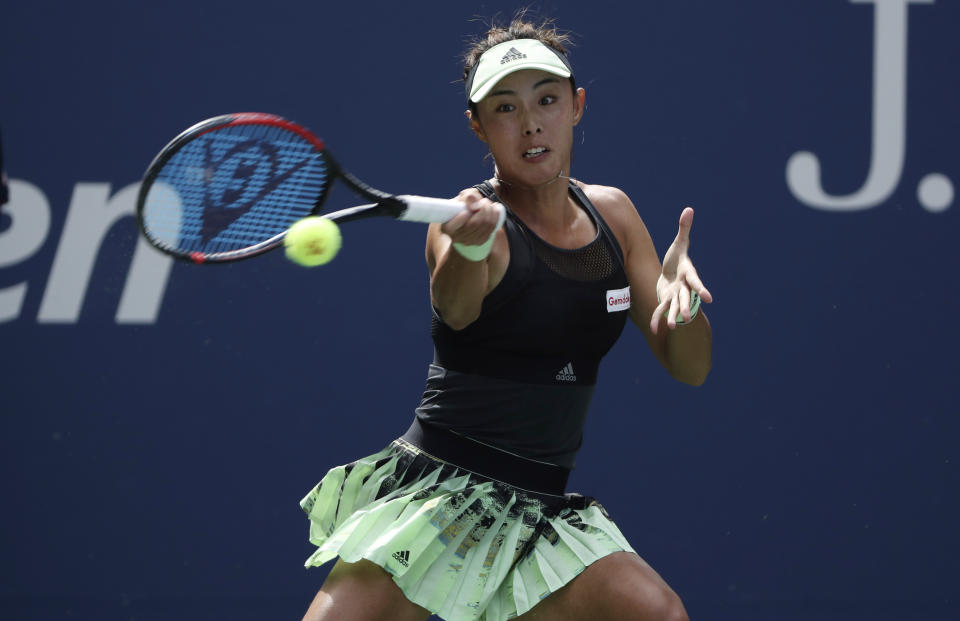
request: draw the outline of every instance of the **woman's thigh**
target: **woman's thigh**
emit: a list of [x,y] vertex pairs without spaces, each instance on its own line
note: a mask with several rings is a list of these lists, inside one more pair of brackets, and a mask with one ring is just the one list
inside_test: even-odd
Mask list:
[[688,621],[687,614],[679,597],[653,569],[637,555],[629,552],[618,552],[607,556],[593,563],[572,581],[546,598],[525,614],[518,617],[517,621],[562,621],[585,620],[596,621],[609,619],[620,621]]
[[338,560],[305,615],[303,621],[425,621],[430,615],[429,611],[409,601],[387,572],[373,562],[362,560],[354,564]]

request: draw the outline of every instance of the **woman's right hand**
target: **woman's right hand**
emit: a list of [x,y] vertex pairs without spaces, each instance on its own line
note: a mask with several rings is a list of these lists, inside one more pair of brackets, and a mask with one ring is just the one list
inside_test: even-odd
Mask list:
[[485,197],[475,188],[469,188],[460,192],[456,199],[464,203],[466,209],[455,217],[443,224],[440,228],[443,233],[450,237],[451,241],[470,246],[482,245],[495,233],[500,220],[500,210],[503,206]]
[[[479,317],[484,297],[500,282],[509,262],[509,248],[505,233],[498,232],[498,226],[501,221],[502,205],[486,198],[474,187],[462,191],[456,198],[466,206],[465,210],[441,225],[432,224],[428,231],[426,257],[431,279],[431,301],[443,321],[454,330],[463,329]],[[489,254],[471,260],[453,245],[472,247],[484,246],[488,241],[492,241]]]

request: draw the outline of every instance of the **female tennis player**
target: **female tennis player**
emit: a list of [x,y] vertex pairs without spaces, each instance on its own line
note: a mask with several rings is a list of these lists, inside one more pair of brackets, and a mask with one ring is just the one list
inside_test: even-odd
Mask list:
[[[318,547],[306,564],[314,567],[340,557],[305,616],[305,620],[424,620],[433,613],[449,621],[523,619],[566,620],[671,620],[688,618],[678,595],[635,552],[600,504],[592,498],[566,493],[565,486],[577,452],[600,361],[619,336],[628,316],[643,332],[653,353],[675,379],[694,385],[703,383],[711,366],[711,331],[698,300],[712,301],[687,255],[693,210],[683,210],[677,236],[661,263],[643,222],[627,196],[618,189],[584,183],[570,177],[573,130],[584,114],[585,90],[576,87],[564,46],[567,39],[548,23],[536,27],[519,17],[506,27],[495,27],[469,50],[464,73],[471,131],[489,146],[495,165],[495,177],[458,195],[469,209],[442,225],[430,225],[425,255],[430,273],[435,359],[429,368],[426,389],[410,430],[380,453],[331,470],[301,502],[311,521],[310,539]],[[497,202],[508,208],[506,222],[497,228]]]

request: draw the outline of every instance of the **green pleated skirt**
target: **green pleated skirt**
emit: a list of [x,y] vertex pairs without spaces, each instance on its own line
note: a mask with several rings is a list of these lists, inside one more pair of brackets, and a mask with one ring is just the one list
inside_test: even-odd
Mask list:
[[513,619],[579,575],[592,562],[616,551],[633,551],[601,505],[591,498],[574,494],[552,495],[524,490],[433,457],[401,438],[378,453],[332,470],[300,502],[310,521],[310,541],[318,547],[306,562],[306,567],[319,566],[339,556],[346,562],[372,561],[387,571],[408,599],[448,621]]

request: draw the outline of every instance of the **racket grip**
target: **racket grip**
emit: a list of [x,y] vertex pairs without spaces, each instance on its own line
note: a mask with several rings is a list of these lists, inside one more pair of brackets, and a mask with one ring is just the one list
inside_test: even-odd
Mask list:
[[[399,217],[399,220],[429,223],[433,222],[442,223],[448,221],[465,209],[464,204],[456,199],[443,199],[411,195],[400,195],[395,198],[401,199],[407,206],[407,210]],[[503,206],[498,204],[499,215],[497,229],[503,224],[506,215]]]

